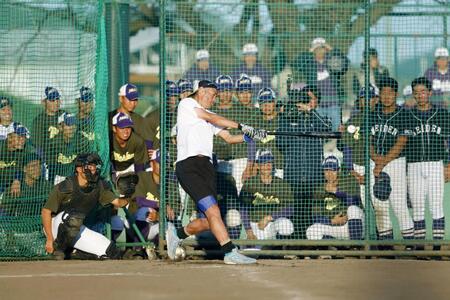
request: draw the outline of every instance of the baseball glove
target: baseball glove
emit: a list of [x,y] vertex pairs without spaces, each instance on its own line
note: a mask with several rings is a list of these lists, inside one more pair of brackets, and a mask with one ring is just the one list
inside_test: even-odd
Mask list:
[[134,193],[137,185],[139,181],[139,177],[134,173],[130,172],[131,173],[125,173],[118,176],[116,180],[116,187],[121,196],[122,197],[127,198],[131,197]]

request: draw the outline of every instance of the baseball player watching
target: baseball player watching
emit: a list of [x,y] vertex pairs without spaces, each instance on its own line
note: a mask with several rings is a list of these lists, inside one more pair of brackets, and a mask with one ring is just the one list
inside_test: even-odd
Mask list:
[[190,68],[182,77],[190,81],[200,80],[205,79],[205,80],[214,81],[220,74],[216,67],[211,64],[209,60],[210,56],[209,52],[205,49],[197,50],[196,57],[196,61],[195,65]]
[[71,175],[73,171],[73,162],[77,155],[81,152],[79,140],[77,139],[76,128],[77,121],[74,115],[68,113],[64,113],[58,118],[59,132],[55,137],[44,149],[44,154],[48,167],[49,173],[48,177],[50,182],[58,183],[65,179],[65,177]]
[[[290,219],[293,215],[294,197],[289,184],[285,181],[275,176],[273,165],[276,159],[270,149],[260,149],[256,154],[256,162],[259,175],[246,180],[240,194],[240,199],[243,206],[241,210],[241,215],[236,211],[229,211],[227,219],[233,219],[234,222],[241,220],[246,231],[248,239],[274,239],[289,236],[294,232],[294,225]],[[231,218],[230,214],[236,214],[237,218]],[[230,226],[230,220],[227,225]]]
[[75,174],[67,178],[53,188],[41,212],[42,222],[46,238],[45,249],[47,253],[54,254],[55,259],[63,259],[74,248],[101,258],[120,258],[120,252],[112,242],[102,235],[88,228],[83,224],[86,217],[95,207],[99,203],[103,206],[111,204],[117,207],[122,207],[128,204],[127,198],[117,198],[110,189],[108,185],[99,175],[102,162],[99,156],[95,153],[84,153],[77,156],[75,163]]
[[[241,143],[253,139],[263,139],[266,135],[265,130],[257,130],[247,125],[234,122],[209,111],[212,106],[217,95],[217,87],[213,82],[202,80],[195,87],[191,97],[182,99],[178,107],[177,120],[178,129],[177,138],[177,151],[176,174],[180,184],[195,202],[202,217],[196,219],[183,228],[176,229],[172,223],[168,224],[166,235],[168,256],[172,259],[176,259],[176,252],[181,240],[187,237],[210,229],[218,241],[225,255],[224,260],[225,264],[251,264],[257,261],[239,253],[231,241],[222,219],[216,198],[216,174],[211,162],[213,149],[213,136],[217,135],[230,143]],[[226,128],[240,129],[244,134],[232,136]]]
[[[258,99],[260,113],[258,116],[256,123],[258,128],[263,128],[268,131],[274,131],[278,128],[279,122],[279,114],[277,110],[276,103],[276,96],[274,91],[270,88],[264,88],[259,91],[257,101]],[[256,148],[269,148],[273,154],[275,159],[273,165],[275,172],[275,176],[283,178],[283,157],[280,151],[276,146],[275,140],[275,136],[269,134],[266,138],[256,143]]]
[[[397,107],[396,100],[398,96],[398,83],[395,79],[387,77],[382,79],[379,83],[381,109],[372,112],[370,118],[371,154],[371,158],[373,162],[373,176],[378,177],[381,171],[386,172],[391,179],[392,191],[388,201],[381,201],[374,196],[372,202],[374,206],[379,237],[381,239],[392,239],[393,237],[391,220],[389,214],[389,207],[391,206],[398,220],[403,238],[410,239],[414,237],[414,232],[413,223],[409,213],[407,205],[406,174],[406,161],[404,149],[408,140],[406,132],[409,120],[408,112],[401,107]],[[374,179],[371,175],[371,186],[373,186]]]
[[432,83],[425,77],[420,77],[413,80],[411,84],[413,91],[413,95],[417,104],[410,112],[409,121],[407,125],[409,135],[406,149],[408,190],[412,208],[412,213],[414,224],[414,236],[418,239],[424,239],[426,231],[425,224],[425,207],[426,199],[428,199],[429,207],[433,221],[433,239],[442,239],[444,235],[445,222],[443,205],[444,197],[444,168],[450,169],[450,164],[444,167],[444,163],[447,159],[448,154],[447,149],[450,131],[450,116],[448,112],[442,108],[435,106],[430,103],[430,99],[432,95]]
[[145,168],[148,163],[148,158],[146,148],[142,138],[134,133],[134,124],[130,117],[126,113],[119,112],[112,118],[113,142],[111,157],[111,161],[115,172],[117,174],[128,172],[134,172],[137,174],[145,170]]
[[60,94],[58,90],[52,87],[45,87],[45,98],[41,101],[44,106],[44,111],[35,117],[33,121],[31,129],[33,145],[40,149],[46,148],[53,138],[54,139],[59,132],[58,120],[60,116],[65,112],[60,109],[61,102],[61,98]]
[[363,238],[363,225],[364,213],[360,206],[359,190],[357,181],[350,175],[340,171],[339,160],[334,156],[328,156],[324,161],[322,166],[325,179],[325,183],[317,188],[313,196],[313,206],[312,211],[314,224],[309,227],[306,232],[307,238],[312,240],[331,239],[329,238],[359,240]]
[[27,128],[21,125],[14,126],[14,131],[8,134],[6,140],[0,142],[0,192],[7,191],[13,196],[16,197],[20,195],[21,183],[21,170],[25,157],[30,154],[36,153],[36,150],[26,141],[29,136],[29,132]]
[[94,93],[90,88],[82,86],[80,90],[80,97],[76,99],[78,107],[77,125],[77,129],[76,131],[79,138],[81,144],[80,148],[85,151],[91,148],[95,139],[94,124],[94,119],[92,114],[94,107]]
[[[294,218],[295,232],[295,238],[306,238],[306,230],[308,226],[312,224],[311,213],[311,205],[310,201],[312,193],[317,185],[323,182],[323,172],[321,172],[321,167],[323,159],[323,143],[322,139],[318,139],[306,137],[282,136],[277,136],[275,141],[277,146],[284,157],[283,177],[292,187],[296,201]],[[278,131],[287,132],[327,132],[331,131],[331,122],[317,113],[316,109],[320,100],[320,94],[316,86],[305,86],[301,84],[293,84],[288,92],[289,98],[289,102],[286,110],[280,116]]]
[[20,191],[15,195],[8,193],[3,194],[1,209],[2,212],[10,216],[36,216],[36,204],[41,204],[51,190],[53,185],[42,176],[43,166],[42,159],[37,154],[31,153],[24,156],[23,166],[20,178]]
[[435,59],[434,65],[426,71],[424,75],[432,84],[433,89],[433,93],[431,99],[432,104],[437,105],[445,109],[448,109],[450,104],[450,79],[449,56],[449,52],[447,48],[443,47],[438,47],[435,51],[434,55]]
[[364,184],[365,164],[365,146],[364,123],[364,109],[367,97],[370,107],[369,109],[372,113],[376,108],[379,102],[379,97],[374,86],[370,86],[367,94],[364,87],[359,91],[359,95],[355,102],[355,109],[353,114],[346,124],[341,127],[341,131],[343,132],[343,137],[341,141],[338,141],[338,147],[343,153],[343,161],[344,169],[350,172],[356,179],[360,185],[362,203],[365,205],[365,188]]

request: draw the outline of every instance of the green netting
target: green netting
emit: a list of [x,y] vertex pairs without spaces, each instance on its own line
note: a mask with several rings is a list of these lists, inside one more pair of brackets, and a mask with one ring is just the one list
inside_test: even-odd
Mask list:
[[[450,212],[443,205],[449,194],[444,168],[448,160],[448,102],[450,75],[448,64],[448,35],[449,6],[429,1],[349,1],[339,4],[328,1],[241,1],[227,2],[207,1],[165,1],[162,64],[162,83],[166,93],[164,101],[165,122],[162,126],[170,161],[165,166],[167,184],[164,188],[168,199],[181,199],[178,221],[184,225],[197,218],[195,203],[176,183],[173,164],[176,159],[176,104],[190,93],[189,82],[205,79],[215,81],[220,89],[211,111],[230,119],[269,131],[298,132],[342,132],[342,140],[270,135],[251,149],[247,144],[229,145],[218,136],[214,138],[214,156],[211,160],[217,173],[217,198],[230,236],[235,239],[348,240],[367,240],[440,239],[444,237],[445,216]],[[415,111],[417,100],[408,87],[413,79],[424,75],[429,77],[433,90],[432,107],[441,107],[439,125],[427,119],[435,110],[425,116]],[[436,63],[442,64],[440,72],[426,70]],[[399,82],[398,95],[393,90],[393,81],[389,77]],[[391,185],[381,183],[387,173]],[[242,134],[233,128],[231,134]],[[417,118],[422,118],[423,130]],[[373,193],[374,179],[378,182]]]
[[41,227],[40,212],[49,192],[55,183],[74,173],[73,160],[79,152],[98,151],[104,160],[108,162],[109,152],[107,143],[98,143],[109,139],[106,124],[107,104],[106,100],[107,78],[105,31],[102,1],[50,1],[1,1],[0,6],[0,34],[2,38],[0,80],[1,107],[0,112],[0,194],[0,258],[39,257],[45,254],[43,233]]

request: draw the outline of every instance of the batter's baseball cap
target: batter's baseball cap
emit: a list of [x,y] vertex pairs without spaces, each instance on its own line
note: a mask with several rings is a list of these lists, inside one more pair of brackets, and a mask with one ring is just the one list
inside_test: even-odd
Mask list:
[[255,159],[256,163],[266,163],[273,162],[274,160],[274,156],[271,150],[267,148],[263,149],[259,149],[256,153]]
[[380,172],[379,176],[375,178],[375,182],[373,187],[373,191],[374,195],[378,200],[383,201],[387,201],[389,198],[392,190],[390,177],[387,173],[383,172]]
[[120,88],[118,95],[121,96],[125,96],[128,100],[133,101],[138,100],[139,95],[137,87],[135,85],[127,83]]
[[177,83],[179,91],[180,94],[189,91],[193,91],[193,86],[192,82],[186,79],[179,79]]
[[276,96],[274,91],[270,88],[262,88],[259,92],[257,97],[258,101],[260,104],[265,103],[272,102],[275,100]]
[[210,56],[208,51],[205,49],[200,49],[202,50],[198,50],[196,54],[196,59],[197,61],[204,60],[208,60]]
[[167,97],[178,96],[179,94],[179,89],[177,85],[174,81],[166,80],[166,95]]
[[191,94],[189,95],[190,97],[194,95],[200,88],[212,88],[217,90],[218,89],[216,84],[214,82],[207,80],[201,80],[199,81],[195,80],[193,86],[193,90]]
[[252,89],[252,82],[251,78],[247,75],[246,74],[242,74],[240,78],[236,81],[236,90],[239,91],[251,91]]
[[449,52],[447,48],[443,47],[440,47],[436,49],[434,54],[435,58],[448,58],[449,56]]
[[233,88],[233,81],[230,75],[221,75],[217,77],[215,82],[219,91],[223,91],[232,90]]
[[318,37],[314,39],[313,40],[311,43],[310,52],[314,52],[316,49],[321,47],[325,48],[329,50],[333,49],[332,48],[326,41],[325,39],[321,37]]
[[122,129],[122,128],[133,127],[134,124],[130,117],[127,114],[120,112],[113,116],[112,121],[112,125]]
[[339,169],[339,162],[338,158],[332,155],[331,155],[327,157],[326,157],[323,162],[322,165],[323,170],[327,170],[338,171]]
[[359,90],[358,97],[359,98],[365,97],[369,99],[373,98],[378,96],[378,92],[376,88],[372,85],[370,85],[368,90],[366,93],[366,89],[367,88],[363,87]]
[[243,50],[242,51],[243,55],[256,55],[258,52],[258,47],[253,43],[248,43],[243,46]]
[[62,124],[63,123],[68,126],[71,126],[76,125],[77,121],[75,116],[72,114],[66,112],[62,114],[58,117],[58,124]]
[[9,98],[5,97],[1,96],[3,97],[0,97],[0,109],[4,108],[4,107],[8,106],[12,107],[12,102]]
[[60,95],[59,91],[55,88],[48,86],[47,88],[46,86],[44,93],[45,91],[45,100],[52,101],[60,100]]
[[94,95],[91,89],[87,87],[83,86],[80,90],[80,98],[78,98],[80,101],[85,102],[89,102],[93,101],[94,97]]

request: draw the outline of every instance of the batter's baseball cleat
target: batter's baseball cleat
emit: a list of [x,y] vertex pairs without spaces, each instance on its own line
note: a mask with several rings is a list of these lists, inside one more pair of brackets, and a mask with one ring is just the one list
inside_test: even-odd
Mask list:
[[176,251],[181,241],[177,235],[176,229],[173,223],[168,222],[166,233],[167,251],[168,256],[171,260],[175,260],[176,258]]
[[237,248],[234,248],[232,251],[224,255],[224,263],[227,264],[231,265],[246,264],[254,264],[258,261],[256,259],[248,257],[239,253]]

